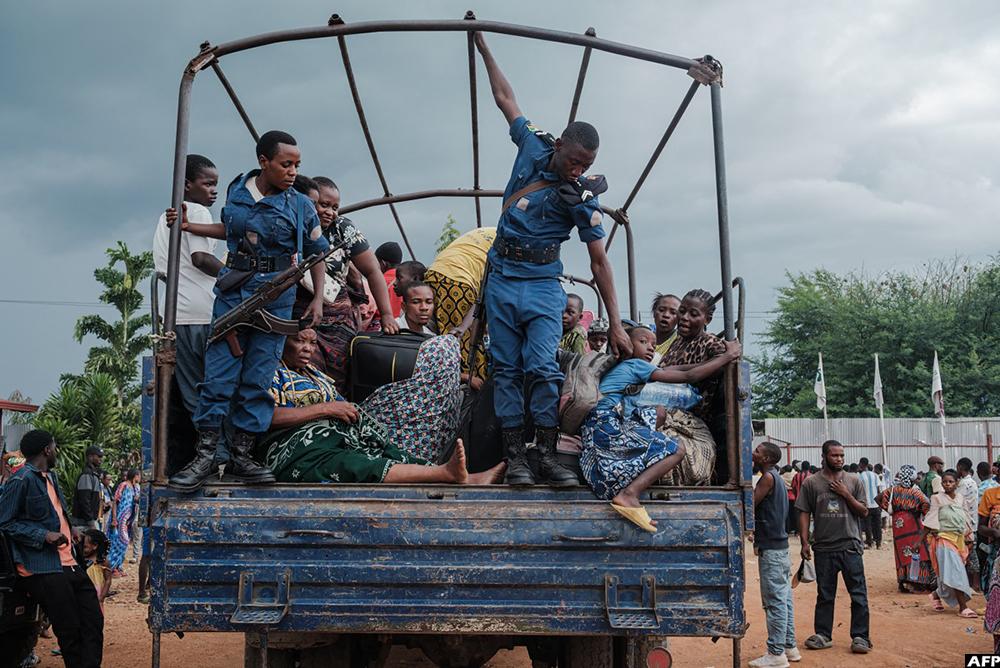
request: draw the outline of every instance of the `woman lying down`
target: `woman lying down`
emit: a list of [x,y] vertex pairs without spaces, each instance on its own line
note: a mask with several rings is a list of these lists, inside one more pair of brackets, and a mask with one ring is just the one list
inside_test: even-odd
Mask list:
[[340,397],[332,380],[309,363],[317,342],[315,331],[308,329],[286,339],[281,362],[270,389],[276,403],[270,432],[259,448],[266,450],[265,461],[279,482],[309,483],[330,482],[355,483],[430,483],[489,484],[501,482],[507,464],[502,463],[484,472],[469,475],[462,440],[456,442],[453,454],[444,464],[434,464],[456,433],[459,410],[459,340],[452,336],[437,336],[421,345],[412,378],[381,387],[358,406]]

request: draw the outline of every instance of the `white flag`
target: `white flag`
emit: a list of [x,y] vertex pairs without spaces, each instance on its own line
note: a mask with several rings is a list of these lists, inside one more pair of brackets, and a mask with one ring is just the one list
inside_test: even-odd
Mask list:
[[931,397],[934,406],[934,410],[936,415],[943,418],[945,415],[944,408],[943,389],[937,352],[935,350],[932,371],[932,393]]
[[817,399],[817,408],[821,410],[825,409],[827,404],[827,397],[823,367],[822,354],[819,352],[819,364],[814,385],[814,389]]
[[882,409],[884,405],[884,400],[882,383],[880,375],[879,362],[878,354],[875,354],[875,367],[874,380],[873,395],[876,407],[877,409]]

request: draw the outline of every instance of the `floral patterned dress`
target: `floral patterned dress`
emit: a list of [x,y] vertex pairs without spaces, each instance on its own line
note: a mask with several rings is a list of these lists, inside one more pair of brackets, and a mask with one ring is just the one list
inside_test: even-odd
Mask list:
[[646,469],[676,452],[678,444],[656,429],[656,408],[652,406],[641,406],[623,392],[628,385],[645,383],[657,368],[645,360],[629,359],[617,365],[605,375],[600,384],[601,400],[588,416],[581,428],[582,446],[580,464],[585,479],[599,498],[609,500],[615,497]]

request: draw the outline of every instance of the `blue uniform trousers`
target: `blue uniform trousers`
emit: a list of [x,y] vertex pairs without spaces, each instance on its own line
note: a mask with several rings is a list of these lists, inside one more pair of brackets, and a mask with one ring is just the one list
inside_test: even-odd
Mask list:
[[566,305],[566,295],[556,278],[519,279],[506,277],[492,270],[486,288],[485,299],[491,353],[494,364],[495,392],[495,411],[504,429],[522,427],[524,423],[525,373],[531,376],[533,385],[526,390],[530,400],[530,410],[536,427],[547,428],[558,426],[559,387],[563,377],[555,358],[562,333],[562,314]]
[[[275,406],[270,390],[276,370],[280,363],[285,339],[284,335],[265,333],[245,328],[238,335],[243,357],[234,357],[224,339],[207,345],[205,356],[205,378],[199,385],[199,404],[192,420],[199,430],[220,430],[228,414],[233,427],[242,431],[258,434],[269,430]],[[242,290],[217,293],[213,309],[213,321],[236,306],[256,287],[256,280]],[[294,286],[268,306],[267,310],[275,316],[289,319],[295,292]]]

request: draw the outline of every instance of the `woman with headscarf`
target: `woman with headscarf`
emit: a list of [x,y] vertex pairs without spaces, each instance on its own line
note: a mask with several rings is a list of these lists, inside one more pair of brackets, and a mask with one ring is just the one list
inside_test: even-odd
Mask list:
[[914,484],[916,469],[910,465],[903,465],[896,474],[893,485],[877,495],[877,502],[880,508],[891,514],[894,552],[898,585],[901,592],[926,592],[934,589],[935,579],[927,544],[923,536],[923,526],[921,518],[929,510],[930,504],[928,499]]
[[[275,405],[271,431],[260,447],[266,450],[265,459],[279,482],[412,483],[455,483],[488,484],[502,479],[504,463],[482,473],[468,474],[462,441],[455,441],[459,408],[459,342],[454,336],[437,336],[421,345],[412,377],[380,388],[359,406],[346,401],[338,394],[333,380],[309,364],[316,345],[316,333],[308,329],[286,339],[281,365],[276,371],[271,390]],[[445,463],[436,465],[453,442],[456,448]]]

